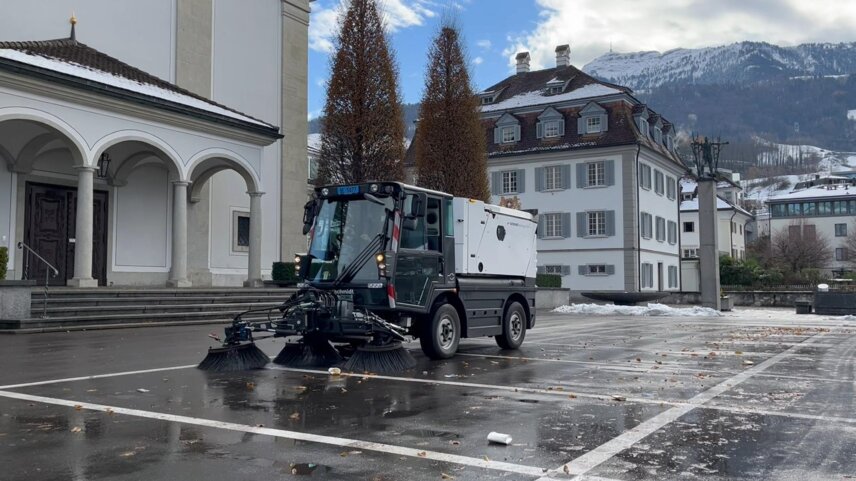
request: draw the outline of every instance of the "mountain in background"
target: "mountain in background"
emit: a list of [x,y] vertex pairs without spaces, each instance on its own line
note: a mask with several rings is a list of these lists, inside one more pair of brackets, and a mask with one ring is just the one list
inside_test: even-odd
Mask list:
[[665,52],[606,53],[582,67],[584,71],[596,77],[629,87],[641,93],[650,89],[669,84],[742,85],[775,80],[787,80],[796,78],[840,76],[856,73],[856,42],[835,44],[821,43],[804,44],[792,47],[781,47],[763,42],[738,42],[730,45],[697,49],[676,49]]
[[738,146],[723,151],[723,156],[731,156],[747,165],[756,160],[750,154],[758,150],[745,147],[759,139],[777,143],[814,145],[837,151],[856,151],[856,125],[852,113],[856,108],[856,43],[822,44],[806,44],[793,47],[782,47],[760,42],[741,42],[725,46],[696,49],[677,49],[666,52],[607,53],[584,66],[583,70],[596,77],[633,88],[635,96],[685,131],[723,137]]

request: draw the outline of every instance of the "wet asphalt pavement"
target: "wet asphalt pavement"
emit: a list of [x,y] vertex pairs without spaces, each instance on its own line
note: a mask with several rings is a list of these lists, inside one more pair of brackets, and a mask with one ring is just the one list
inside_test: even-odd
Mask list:
[[[193,369],[211,343],[205,334],[220,327],[199,326],[0,336],[0,480],[269,480],[292,479],[373,480],[571,479],[600,481],[661,480],[856,480],[856,321],[816,316],[795,316],[791,310],[767,311],[745,310],[720,318],[677,318],[585,317],[544,313],[519,351],[501,351],[491,339],[464,340],[455,359],[431,362],[420,353],[417,342],[409,345],[419,362],[415,369],[392,376],[354,375],[331,376],[322,370],[290,370],[271,364],[264,370],[214,374]],[[507,433],[514,439],[509,447],[486,442],[490,430]],[[264,340],[258,345],[273,357],[281,347],[282,341]]]

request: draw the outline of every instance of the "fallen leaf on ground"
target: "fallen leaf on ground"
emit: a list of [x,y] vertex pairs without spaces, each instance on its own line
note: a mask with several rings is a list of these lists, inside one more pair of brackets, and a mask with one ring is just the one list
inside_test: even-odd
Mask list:
[[424,451],[421,451],[416,454],[420,457],[426,457],[427,455],[428,454]]
[[80,404],[76,405],[75,404],[74,409],[77,411],[81,411],[83,409],[82,405],[78,405]]
[[289,415],[289,419],[294,420],[298,420],[300,417],[300,413],[298,412],[292,413],[294,414]]
[[135,455],[137,453],[134,451],[126,451],[128,452],[121,453],[120,456],[123,457],[131,457]]
[[441,479],[450,480],[456,479],[454,477],[448,474],[444,473],[441,472]]
[[456,440],[452,440],[448,443],[454,446],[460,446],[461,442]]

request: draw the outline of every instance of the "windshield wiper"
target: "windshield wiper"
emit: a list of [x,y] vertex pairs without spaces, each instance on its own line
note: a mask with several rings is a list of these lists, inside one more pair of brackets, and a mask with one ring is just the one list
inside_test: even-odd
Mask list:
[[381,246],[383,242],[384,234],[379,232],[366,246],[366,247],[355,256],[354,261],[343,271],[340,274],[333,282],[334,286],[349,282]]

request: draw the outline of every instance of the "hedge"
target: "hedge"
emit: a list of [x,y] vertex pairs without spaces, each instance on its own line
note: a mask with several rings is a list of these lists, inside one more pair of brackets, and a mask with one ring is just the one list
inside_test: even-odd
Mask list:
[[296,282],[297,280],[295,265],[293,262],[274,262],[272,266],[272,280],[276,282]]
[[0,247],[0,280],[5,280],[7,272],[8,266],[9,255],[8,254],[8,247],[2,246],[4,247]]
[[556,274],[536,274],[536,286],[543,288],[561,288],[562,286],[561,276]]

